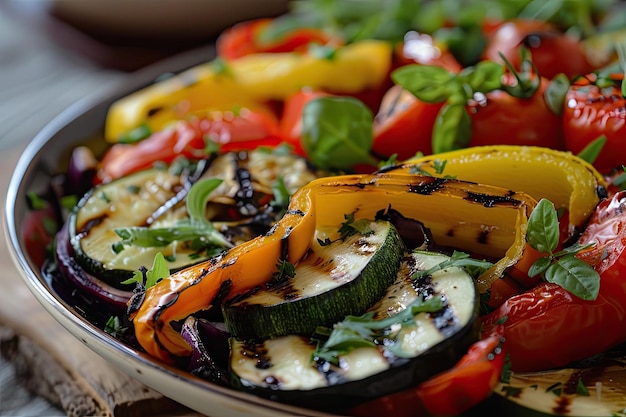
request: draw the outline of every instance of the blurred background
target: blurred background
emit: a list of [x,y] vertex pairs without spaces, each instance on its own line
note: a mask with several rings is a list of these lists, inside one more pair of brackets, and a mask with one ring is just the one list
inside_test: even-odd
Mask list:
[[113,0],[103,1],[57,0],[0,0],[0,147],[5,147],[16,141],[21,143],[31,137],[49,120],[73,102],[87,94],[97,94],[104,84],[162,59],[194,48],[211,44],[219,32],[235,22],[261,16],[274,16],[286,11],[287,0],[265,0],[261,2],[246,0],[215,1],[205,0]]

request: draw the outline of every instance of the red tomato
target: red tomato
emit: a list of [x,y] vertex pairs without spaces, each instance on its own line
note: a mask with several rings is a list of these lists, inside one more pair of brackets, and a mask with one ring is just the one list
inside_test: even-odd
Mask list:
[[306,155],[302,147],[300,138],[302,133],[302,115],[305,105],[312,100],[317,98],[330,96],[332,94],[321,91],[316,91],[308,89],[304,89],[287,98],[284,105],[282,116],[280,120],[280,132],[285,141],[293,145],[295,153],[299,155]]
[[244,22],[235,25],[221,33],[216,42],[217,55],[226,59],[236,59],[250,54],[259,53],[268,53],[289,52],[303,50],[311,43],[316,43],[324,45],[333,42],[336,44],[340,43],[338,39],[332,37],[322,30],[315,28],[297,28],[287,33],[281,38],[265,44],[261,39],[260,36],[263,31],[272,21],[273,19],[263,18]]
[[416,387],[367,402],[351,410],[351,415],[362,417],[394,416],[398,417],[453,416],[463,413],[488,398],[497,384],[503,369],[505,361],[505,353],[501,333],[502,329],[495,326],[491,333],[485,335],[483,339],[473,344],[459,362],[451,369],[435,376]]
[[562,122],[566,147],[571,152],[577,154],[592,141],[604,134],[607,140],[594,165],[599,171],[608,173],[609,171],[626,163],[626,100],[621,93],[621,83],[624,75],[612,75],[613,85],[601,88],[596,85],[596,77],[592,74],[575,82],[570,88],[565,97]]
[[570,78],[590,72],[595,69],[589,62],[585,52],[578,40],[557,30],[558,29],[549,23],[535,20],[514,20],[503,23],[488,35],[488,43],[483,54],[484,59],[502,63],[501,53],[515,68],[519,69],[520,61],[520,47],[525,46],[531,51],[533,61],[542,76],[550,79],[559,73],[564,73]]
[[[426,155],[432,153],[432,131],[437,115],[443,104],[431,104],[423,102],[399,86],[390,86],[382,97],[376,116],[374,126],[374,132],[373,151],[384,159],[395,153],[399,160],[406,160],[420,152]],[[405,41],[396,46],[394,67],[417,63],[419,64],[440,66],[451,72],[458,72],[463,68],[450,52],[435,44],[431,36],[414,32],[405,35]]]
[[616,280],[623,275],[622,279],[626,279],[626,191],[620,191],[610,197],[600,202],[590,220],[585,230],[579,239],[579,244],[597,243],[594,247],[579,253],[578,257],[590,264],[601,274],[606,274]]
[[46,247],[53,241],[54,233],[51,226],[50,231],[46,226],[46,222],[50,222],[54,226],[56,215],[49,204],[46,208],[34,210],[29,210],[26,214],[22,226],[22,235],[24,238],[24,246],[27,253],[36,265],[41,267],[46,259]]
[[601,279],[599,295],[596,300],[586,301],[576,297],[556,284],[543,282],[527,292],[510,298],[497,310],[484,317],[484,323],[487,328],[506,317],[504,333],[513,369],[517,371],[534,371],[564,366],[575,360],[580,360],[604,351],[626,341],[626,265],[626,192],[619,192],[611,198],[601,202],[592,216],[586,229],[579,240],[581,244],[596,242],[595,247],[578,254],[579,258],[594,266],[599,273]]
[[412,64],[433,65],[440,66],[451,72],[457,73],[462,70],[462,66],[449,51],[442,46],[436,44],[430,35],[413,32],[409,32],[405,37],[403,42],[398,44],[395,51],[396,61],[396,66]]
[[206,140],[210,139],[220,146],[220,150],[225,152],[240,149],[254,149],[260,146],[276,146],[283,142],[279,134],[278,122],[275,116],[269,112],[257,110],[253,111],[244,108],[240,110],[238,114],[228,112],[222,113],[214,113],[211,118],[201,118],[177,121],[173,126],[156,133],[136,144],[124,144],[120,143],[113,145],[103,157],[97,175],[99,181],[106,182],[152,166],[156,161],[170,163],[175,159],[180,156],[192,159],[199,159],[205,156]]
[[[550,111],[544,99],[544,92],[550,82],[542,77],[540,87],[530,98],[517,98],[500,89],[487,93],[484,100],[473,101],[466,107],[472,119],[472,130],[470,146],[475,146],[499,144],[516,145],[541,146],[560,150],[564,149],[562,137],[561,123],[559,117]],[[515,77],[508,73],[505,82],[512,84]]]
[[396,153],[399,160],[409,159],[419,152],[427,155],[432,153],[432,134],[435,121],[443,103],[432,104],[421,101],[398,85],[388,90],[384,97],[374,122],[374,130],[373,151],[384,158]]

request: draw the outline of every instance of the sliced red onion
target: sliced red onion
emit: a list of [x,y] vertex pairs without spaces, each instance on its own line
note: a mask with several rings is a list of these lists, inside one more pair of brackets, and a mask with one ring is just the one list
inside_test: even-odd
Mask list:
[[71,282],[75,287],[86,295],[95,298],[104,303],[113,310],[122,314],[126,312],[127,303],[132,295],[132,291],[127,291],[116,288],[106,283],[85,271],[76,261],[69,240],[69,235],[67,225],[64,225],[62,229],[57,233],[56,258],[59,269],[63,276]]
[[228,339],[230,334],[219,328],[217,324],[190,316],[184,322],[181,332],[182,337],[192,348],[188,371],[212,382],[224,385],[228,385],[228,375],[226,370],[228,365],[229,348]]

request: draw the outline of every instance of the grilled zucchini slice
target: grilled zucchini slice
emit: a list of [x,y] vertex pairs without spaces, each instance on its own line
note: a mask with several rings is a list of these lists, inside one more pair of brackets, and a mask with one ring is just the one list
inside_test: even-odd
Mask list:
[[284,192],[290,193],[316,178],[317,174],[311,170],[304,159],[292,154],[256,150],[247,152],[232,152],[221,154],[214,159],[200,161],[190,172],[174,173],[173,167],[147,169],[96,187],[84,196],[70,215],[68,221],[69,238],[74,255],[83,269],[111,285],[128,290],[128,285],[120,284],[140,268],[151,266],[157,252],[163,253],[172,272],[205,260],[214,254],[192,242],[179,240],[164,246],[153,247],[125,246],[122,251],[117,252],[112,248],[123,239],[115,233],[116,228],[146,227],[153,228],[175,228],[182,222],[189,221],[185,199],[192,184],[200,178],[220,178],[223,182],[211,194],[206,210],[206,218],[235,245],[266,232],[278,217],[281,211],[267,209],[274,193],[273,188],[280,179],[284,187]]
[[425,271],[448,259],[444,254],[418,251],[404,257],[394,282],[388,288],[385,294],[369,311],[374,312],[374,318],[383,319],[400,313],[418,298],[442,297],[443,307],[438,311],[417,313],[410,322],[389,330],[396,335],[390,343],[395,343],[394,349],[386,349],[383,342],[374,347],[360,347],[339,356],[337,364],[315,359],[317,340],[301,335],[289,335],[259,342],[231,339],[230,367],[235,386],[273,399],[314,408],[337,411],[353,406],[365,400],[403,390],[453,366],[478,337],[478,294],[473,279],[465,270],[455,267],[446,268],[414,280],[410,277],[417,271]]
[[620,356],[611,357],[610,353],[599,361],[587,367],[558,369],[538,372],[513,373],[509,381],[500,383],[494,391],[494,395],[483,405],[500,414],[513,417],[545,417],[555,415],[577,417],[613,417],[626,415],[626,358],[623,351],[619,351]]
[[71,245],[78,263],[86,270],[109,284],[119,286],[121,282],[131,277],[134,271],[143,266],[151,266],[157,252],[162,252],[170,261],[168,266],[171,270],[195,263],[200,260],[196,251],[175,242],[167,247],[143,247],[135,246],[125,247],[123,251],[117,252],[113,249],[114,245],[121,240],[114,229],[135,226],[168,227],[187,217],[184,200],[190,184],[185,181],[186,177],[173,174],[167,169],[154,168],[135,173],[111,182],[95,187],[82,198],[68,218],[68,229]]
[[290,334],[312,335],[317,326],[329,326],[350,314],[364,311],[377,301],[393,281],[398,271],[403,245],[395,227],[387,221],[372,221],[367,225],[365,234],[356,233],[349,237],[325,244],[319,239],[314,239],[307,257],[298,264],[292,277],[286,275],[225,302],[222,307],[224,319],[228,330],[234,338],[262,340]]

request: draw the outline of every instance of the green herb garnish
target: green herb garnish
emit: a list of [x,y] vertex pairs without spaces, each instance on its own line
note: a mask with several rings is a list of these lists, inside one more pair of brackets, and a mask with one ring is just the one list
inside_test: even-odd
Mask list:
[[296,272],[294,264],[291,263],[286,260],[279,260],[276,265],[276,271],[272,275],[272,281],[276,283],[288,278],[292,278],[295,276]]
[[152,268],[148,270],[144,268],[134,271],[133,277],[122,282],[122,284],[127,284],[138,283],[142,285],[147,289],[155,285],[160,281],[170,276],[170,272],[164,256],[160,251],[154,257]]
[[193,241],[192,245],[199,250],[205,248],[211,249],[220,248],[229,248],[234,245],[221,233],[216,230],[213,225],[205,216],[206,205],[211,193],[222,183],[221,179],[212,178],[199,181],[192,186],[186,199],[187,209],[190,219],[180,221],[172,227],[153,228],[147,227],[127,227],[114,229],[115,233],[123,239],[112,246],[115,253],[121,252],[125,246],[154,247],[164,247],[175,241]]
[[[313,356],[314,360],[320,359],[336,365],[340,356],[360,347],[370,347],[381,346],[385,349],[391,351],[398,357],[402,354],[400,350],[392,347],[397,344],[390,332],[392,326],[401,325],[414,325],[414,316],[421,312],[433,312],[440,311],[443,307],[443,301],[439,296],[426,299],[420,296],[403,311],[393,316],[380,320],[375,320],[373,311],[359,316],[348,316],[341,322],[335,324],[332,329],[320,327],[317,331],[318,337],[318,344]],[[385,343],[379,343],[375,341],[385,339]]]
[[469,254],[455,250],[449,258],[426,270],[417,271],[411,275],[411,279],[415,280],[425,276],[430,276],[436,272],[452,267],[463,268],[472,276],[476,276],[493,266],[493,264],[485,260],[479,260],[471,258]]
[[342,223],[338,231],[340,235],[340,240],[344,240],[353,235],[359,233],[363,235],[373,232],[369,226],[372,221],[364,218],[363,219],[355,220],[353,212],[349,214],[345,214],[344,217],[346,221]]
[[554,206],[549,200],[541,199],[531,214],[526,234],[528,242],[532,248],[547,255],[538,259],[530,268],[528,275],[532,277],[540,274],[546,281],[559,285],[577,297],[587,300],[593,300],[597,298],[600,284],[600,278],[598,272],[589,265],[575,256],[576,252],[588,246],[574,245],[554,253],[559,243],[559,225],[557,212]]
[[103,330],[108,334],[112,336],[117,337],[121,336],[125,329],[121,326],[121,322],[119,316],[110,316],[105,325]]
[[466,109],[466,103],[477,94],[484,94],[502,87],[501,79],[504,72],[504,66],[493,62],[485,61],[465,69],[458,74],[450,72],[444,68],[432,65],[409,65],[396,69],[391,75],[394,82],[410,92],[421,100],[430,103],[444,103],[437,117],[433,132],[433,153],[440,153],[466,147],[469,143],[471,134],[471,119]]
[[324,170],[350,170],[355,164],[368,164],[376,166],[378,162],[370,153],[373,140],[373,113],[363,102],[351,97],[321,97],[312,100],[305,105],[302,115],[302,145],[313,164]]

